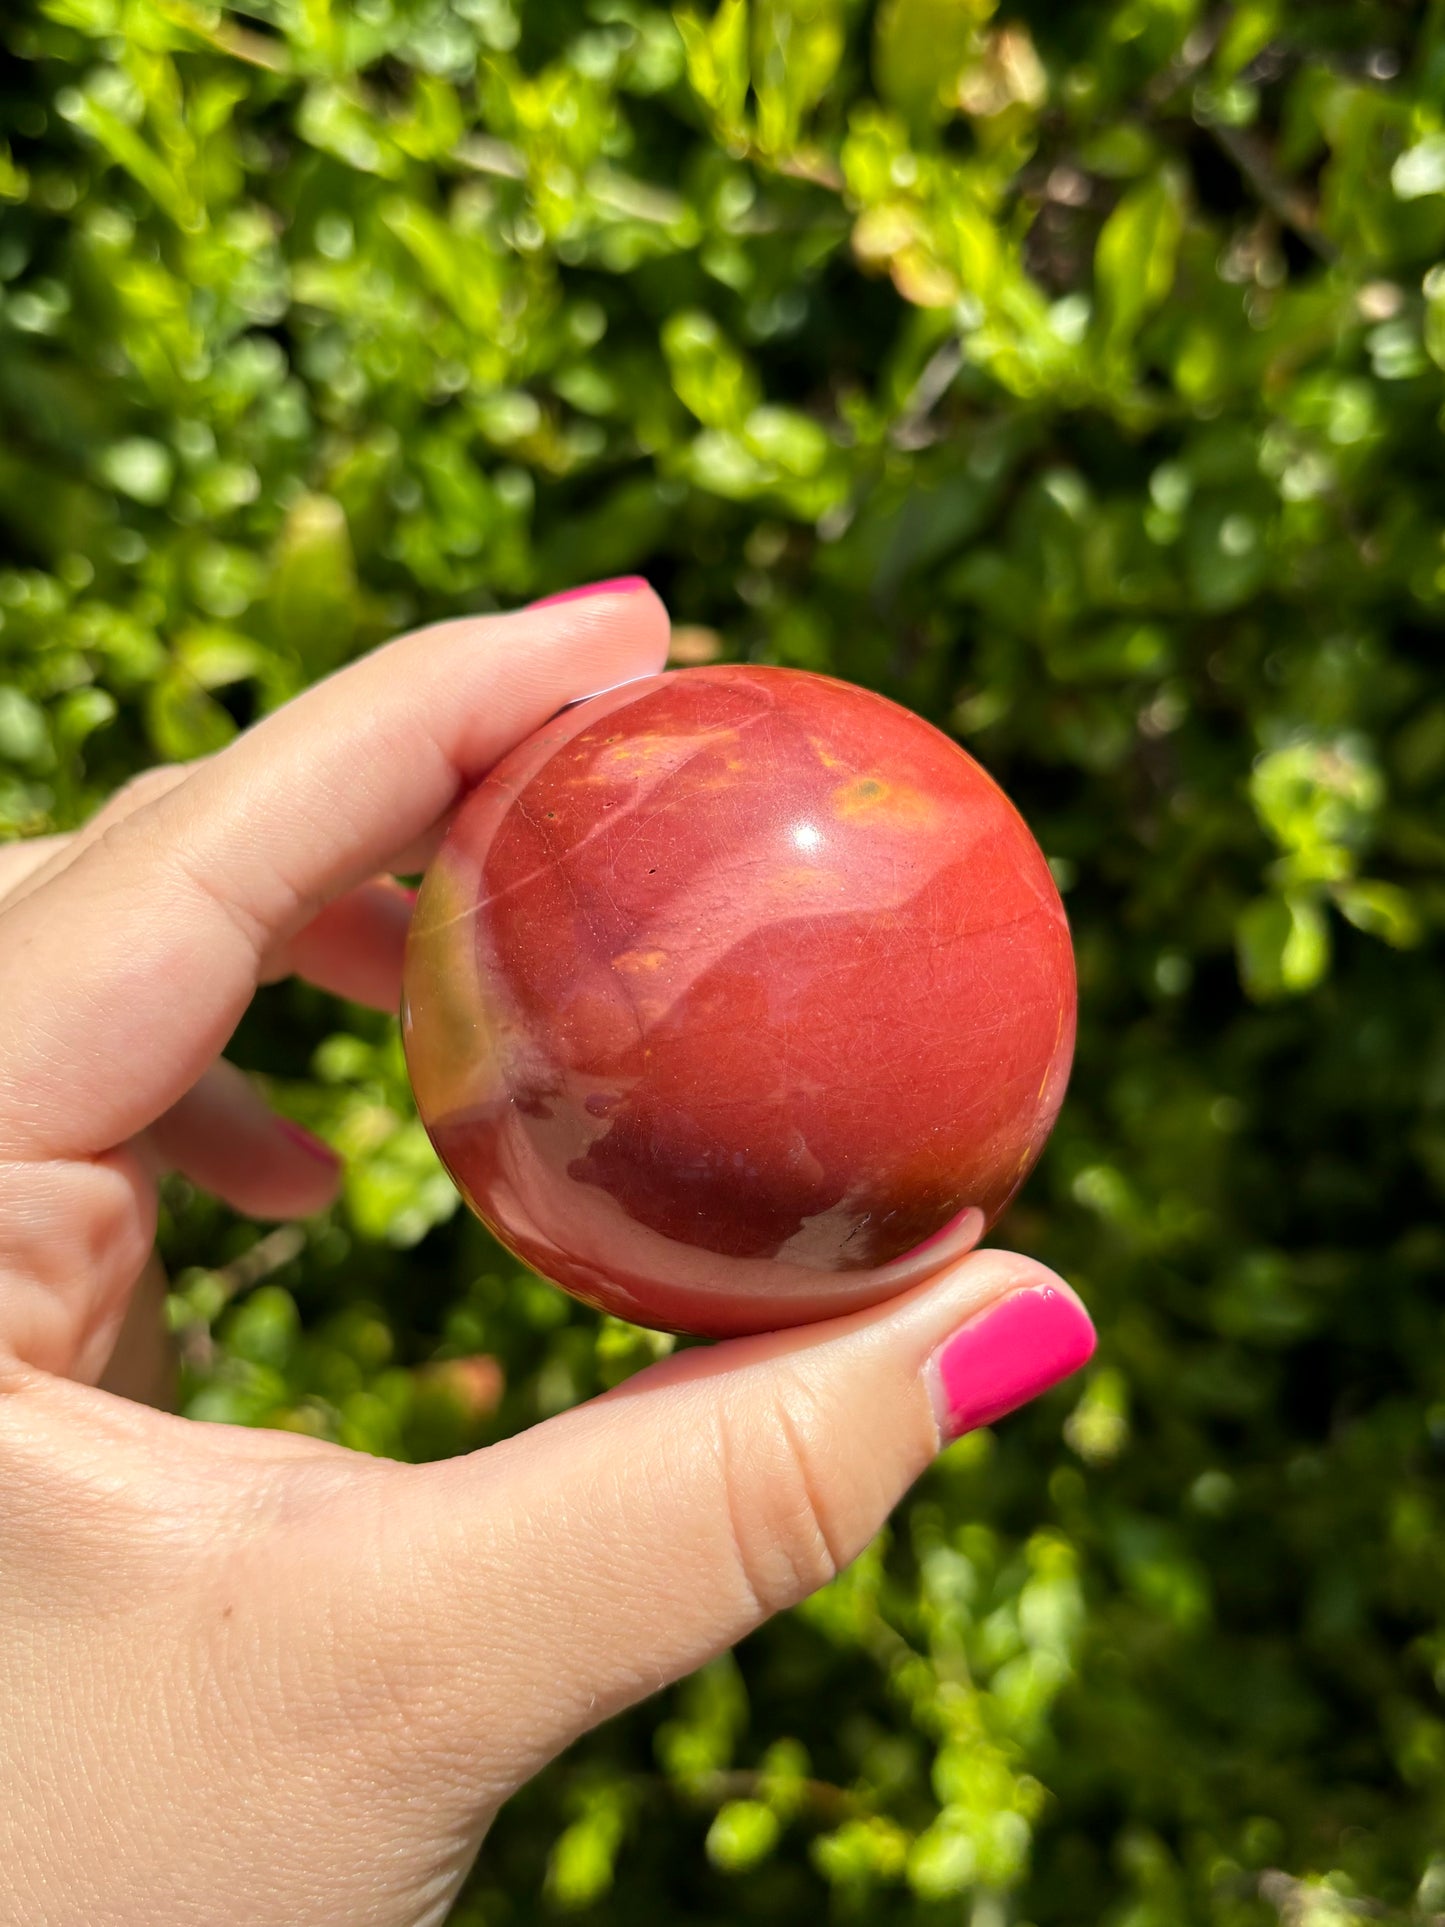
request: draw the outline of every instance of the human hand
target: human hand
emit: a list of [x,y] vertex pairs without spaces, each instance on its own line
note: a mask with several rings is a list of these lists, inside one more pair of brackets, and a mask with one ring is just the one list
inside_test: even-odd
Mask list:
[[823,1325],[679,1353],[605,1396],[487,1451],[436,1466],[396,1466],[296,1435],[194,1424],[97,1389],[155,1232],[155,1176],[169,1166],[257,1217],[310,1214],[335,1193],[335,1162],[291,1134],[220,1054],[258,983],[292,970],[347,996],[395,1009],[409,901],[385,873],[421,866],[451,805],[505,750],[572,698],[662,666],[668,621],[641,585],[413,634],[316,687],[202,764],[156,773],[120,795],[76,838],[10,852],[0,900],[0,1768],[0,1914],[31,1926],[400,1927],[442,1919],[500,1802],[576,1735],[686,1672],[825,1581],[864,1546],[946,1435],[993,1419],[1085,1361],[1092,1329],[1068,1287],[1028,1259],[982,1251],[892,1303]]

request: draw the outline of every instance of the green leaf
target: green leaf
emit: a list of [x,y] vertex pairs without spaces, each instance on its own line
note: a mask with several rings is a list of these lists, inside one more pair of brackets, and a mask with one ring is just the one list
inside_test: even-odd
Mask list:
[[1173,285],[1179,250],[1184,231],[1184,189],[1176,171],[1164,167],[1146,181],[1126,192],[1101,229],[1094,254],[1095,336],[1105,353],[1117,355],[1131,346],[1144,320],[1164,301]]
[[72,752],[80,750],[90,736],[115,718],[118,708],[115,698],[106,690],[94,687],[69,690],[56,707],[54,725],[57,744],[64,750]]
[[225,746],[236,734],[235,723],[225,709],[210,696],[182,664],[174,660],[147,692],[145,707],[148,734],[158,756],[164,761],[185,762],[214,753]]
[[155,507],[165,501],[171,489],[174,473],[174,459],[168,449],[151,438],[136,436],[117,442],[103,452],[98,463],[99,474],[114,488],[134,500]]
[[880,93],[917,128],[946,116],[944,95],[955,88],[959,74],[972,51],[979,29],[995,11],[995,0],[884,0],[875,21],[873,58]]
[[1262,1003],[1311,990],[1324,978],[1330,962],[1329,926],[1316,896],[1292,893],[1258,898],[1241,913],[1236,924],[1236,948],[1241,979],[1249,996]]
[[1412,146],[1395,160],[1390,173],[1390,182],[1398,198],[1407,202],[1429,196],[1445,194],[1445,133],[1434,133]]
[[760,387],[755,374],[710,316],[698,310],[687,310],[669,317],[662,329],[662,343],[674,391],[697,419],[709,428],[739,430],[760,401]]
[[845,42],[842,0],[753,0],[752,73],[757,102],[757,138],[764,153],[788,155],[799,145],[805,119],[824,98],[837,70]]
[[1424,277],[1423,286],[1426,299],[1423,333],[1423,341],[1426,351],[1437,367],[1445,368],[1445,266],[1436,265]]
[[1281,26],[1281,0],[1244,0],[1235,6],[1220,37],[1214,60],[1215,71],[1222,79],[1231,79],[1260,55],[1279,34]]
[[44,711],[18,688],[0,685],[0,759],[37,768],[48,764],[52,757],[50,734]]
[[548,1860],[545,1882],[546,1895],[555,1906],[568,1912],[590,1907],[603,1897],[613,1884],[616,1859],[624,1836],[626,1824],[626,1799],[623,1787],[610,1787],[604,1783],[588,1787],[583,1795],[584,1813],[556,1839]]
[[358,587],[346,515],[337,501],[324,495],[300,495],[288,514],[276,558],[270,600],[277,631],[284,643],[296,651],[314,674],[332,668],[350,653],[360,617]]
[[720,134],[730,141],[745,139],[744,112],[751,76],[749,53],[750,21],[748,0],[721,0],[710,21],[706,21],[690,9],[677,9],[673,17],[684,47],[687,77],[694,93],[712,115]]
[[203,689],[212,690],[225,687],[260,674],[267,667],[267,654],[259,644],[235,631],[211,625],[190,629],[177,639],[175,653],[177,662]]
[[235,1355],[256,1365],[284,1371],[292,1356],[300,1335],[300,1323],[296,1305],[290,1294],[278,1286],[261,1286],[228,1315],[226,1342]]
[[30,183],[26,171],[15,164],[8,144],[0,140],[0,201],[23,201],[28,195]]
[[383,123],[372,113],[354,89],[333,85],[318,85],[309,90],[303,99],[296,121],[297,131],[305,141],[358,172],[387,179],[395,179],[404,172],[405,160],[390,138]]
[[798,411],[774,406],[760,406],[751,411],[744,424],[744,437],[751,451],[791,475],[805,478],[817,475],[828,461],[833,445],[825,430],[814,420]]
[[1409,893],[1395,885],[1380,880],[1356,879],[1335,884],[1332,894],[1337,907],[1351,924],[1397,948],[1411,948],[1420,941],[1422,933],[1419,914]]
[[183,231],[197,232],[205,225],[205,205],[198,197],[195,180],[188,178],[177,156],[166,156],[146,141],[144,135],[95,98],[77,92],[61,104],[74,124],[97,143]]
[[811,1858],[829,1885],[863,1892],[878,1883],[894,1883],[902,1877],[909,1858],[910,1842],[906,1831],[892,1820],[880,1815],[850,1820],[830,1834],[822,1834],[812,1843]]
[[745,1872],[765,1860],[777,1845],[781,1832],[780,1820],[772,1808],[760,1801],[744,1799],[727,1802],[716,1814],[706,1836],[705,1849],[709,1860],[723,1872],[734,1874]]
[[912,1889],[926,1901],[943,1902],[966,1893],[976,1882],[979,1866],[979,1851],[974,1828],[954,1811],[947,1811],[913,1843],[908,1858],[908,1881]]
[[1334,881],[1352,869],[1356,855],[1367,844],[1384,797],[1383,782],[1364,741],[1342,738],[1331,741],[1303,740],[1259,756],[1250,777],[1249,795],[1260,822],[1285,853],[1292,879]]

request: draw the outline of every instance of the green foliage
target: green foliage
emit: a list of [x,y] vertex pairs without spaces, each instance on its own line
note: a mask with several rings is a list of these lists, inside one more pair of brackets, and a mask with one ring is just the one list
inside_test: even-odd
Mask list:
[[[199,754],[389,631],[629,569],[648,573],[683,624],[678,651],[821,667],[883,689],[953,729],[1018,797],[1068,894],[1084,1000],[1077,1072],[1060,1131],[1006,1232],[1078,1281],[1100,1318],[1102,1351],[1085,1380],[945,1454],[878,1543],[822,1597],[576,1749],[505,1812],[455,1920],[490,1927],[565,1910],[599,1923],[845,1920],[987,1927],[1245,1927],[1445,1908],[1445,1343],[1437,1291],[1445,1252],[1445,1017],[1436,974],[1445,901],[1445,689],[1437,662],[1445,588],[1445,39],[1439,7],[1157,0],[995,9],[989,0],[697,0],[673,14],[644,0],[20,0],[0,32],[0,832],[63,829],[141,765]],[[176,1187],[163,1226],[190,1411],[422,1458],[485,1443],[617,1381],[669,1343],[591,1315],[518,1270],[459,1212],[411,1111],[393,1025],[291,985],[262,993],[234,1053],[348,1158],[346,1199],[324,1222],[261,1231]]]

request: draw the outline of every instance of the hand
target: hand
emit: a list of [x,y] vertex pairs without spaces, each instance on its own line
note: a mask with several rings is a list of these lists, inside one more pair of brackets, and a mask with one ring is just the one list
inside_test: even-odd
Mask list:
[[678,1354],[606,1396],[488,1451],[440,1465],[401,1467],[293,1435],[193,1424],[97,1389],[155,1231],[155,1174],[170,1165],[245,1211],[267,1217],[314,1212],[334,1194],[335,1165],[288,1134],[220,1053],[258,983],[286,971],[394,1009],[408,901],[384,873],[419,867],[460,791],[569,699],[662,666],[668,623],[658,599],[641,586],[413,634],[316,687],[206,762],[134,784],[73,839],[13,852],[0,921],[0,1803],[0,1914],[31,1926],[386,1927],[441,1920],[498,1805],[572,1737],[689,1670],[822,1583],[865,1545],[947,1432],[989,1420],[1083,1362],[1093,1338],[1068,1288],[1027,1259],[984,1251],[893,1304],[830,1324]]

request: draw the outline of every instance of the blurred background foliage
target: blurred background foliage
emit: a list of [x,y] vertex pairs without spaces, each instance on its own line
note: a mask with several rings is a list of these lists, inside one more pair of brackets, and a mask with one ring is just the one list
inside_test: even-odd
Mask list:
[[[1091,1372],[1004,1427],[953,1446],[861,1562],[812,1604],[576,1749],[507,1810],[453,1919],[482,1927],[571,1913],[596,1923],[846,1920],[988,1927],[1241,1927],[1445,1916],[1445,1232],[1445,1009],[1438,964],[1445,905],[1445,681],[1437,667],[1445,581],[1445,9],[1393,0],[1136,0],[995,8],[992,0],[528,0],[10,0],[0,38],[0,833],[66,827],[143,764],[195,756],[390,631],[626,570],[647,572],[677,616],[677,661],[741,658],[824,668],[882,689],[951,728],[1017,796],[1051,857],[1077,933],[1084,1027],[1065,1118],[1006,1235],[1079,1282],[1103,1331]],[[518,1270],[458,1211],[411,1111],[393,1024],[289,985],[260,997],[234,1054],[348,1159],[344,1204],[306,1227],[259,1228],[175,1187],[164,1231],[191,1413],[302,1429],[369,1451],[427,1457],[484,1443],[620,1379],[670,1342],[594,1316]]]

